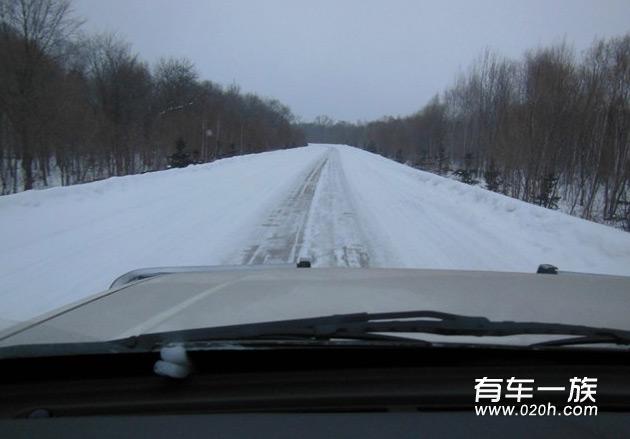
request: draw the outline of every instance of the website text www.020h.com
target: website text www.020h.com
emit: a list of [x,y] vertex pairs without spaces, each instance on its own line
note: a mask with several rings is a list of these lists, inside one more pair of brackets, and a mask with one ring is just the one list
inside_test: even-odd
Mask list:
[[591,405],[586,406],[576,405],[567,405],[563,407],[559,407],[551,403],[544,404],[531,404],[513,405],[493,406],[489,405],[475,406],[475,413],[479,416],[595,416],[599,413],[597,406]]
[[[538,394],[549,395],[554,392],[566,392],[567,386],[535,386],[535,380],[531,378],[520,378],[512,377],[507,379],[483,377],[475,380],[476,404],[485,400],[493,403],[500,402],[502,397],[507,401],[520,402],[533,399],[535,390]],[[596,405],[571,405],[559,406],[549,402],[545,404],[533,404],[501,405],[483,405],[475,406],[475,413],[479,416],[592,416],[599,414]],[[570,385],[567,402],[580,403],[596,402],[595,398],[597,391],[597,378],[585,377],[574,377],[568,380]],[[505,383],[505,392],[503,387]]]

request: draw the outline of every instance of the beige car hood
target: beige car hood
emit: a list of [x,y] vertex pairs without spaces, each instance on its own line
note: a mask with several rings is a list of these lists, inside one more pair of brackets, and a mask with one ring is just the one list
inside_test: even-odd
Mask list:
[[[494,320],[509,320],[566,323],[630,330],[630,278],[624,277],[562,273],[558,275],[413,269],[274,268],[266,270],[232,270],[161,275],[109,290],[0,332],[0,346],[42,343],[100,341],[153,332],[309,317],[344,313],[416,310],[432,310],[476,316],[484,316]],[[532,337],[508,337],[510,343],[529,343]],[[425,340],[440,337],[421,334]],[[468,337],[478,342],[480,337]]]

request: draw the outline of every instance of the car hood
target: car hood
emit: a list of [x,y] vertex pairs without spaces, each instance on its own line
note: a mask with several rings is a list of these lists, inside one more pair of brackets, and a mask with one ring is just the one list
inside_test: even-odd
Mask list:
[[[0,335],[0,346],[45,343],[103,341],[154,332],[279,320],[358,312],[383,312],[424,309],[476,316],[484,316],[492,320],[511,320],[574,324],[630,330],[630,278],[626,277],[564,273],[556,274],[536,274],[412,269],[273,268],[253,271],[229,269],[205,272],[167,274],[141,280],[100,293],[5,330]],[[510,344],[531,342],[531,336],[525,337],[509,337]]]

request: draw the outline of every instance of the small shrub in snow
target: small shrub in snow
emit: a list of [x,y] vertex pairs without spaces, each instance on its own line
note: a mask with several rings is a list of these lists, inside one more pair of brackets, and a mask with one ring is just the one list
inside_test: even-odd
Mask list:
[[187,145],[181,137],[176,143],[176,152],[169,156],[169,163],[171,167],[175,167],[182,168],[187,166],[191,164],[192,162],[189,155],[185,150]]
[[475,185],[479,183],[479,182],[474,176],[474,175],[473,171],[466,169],[459,169],[455,171],[454,171],[453,175],[455,175],[460,182],[471,185]]
[[499,188],[501,184],[501,180],[500,173],[494,161],[495,160],[491,160],[489,165],[483,174],[487,189],[495,192],[499,192]]
[[553,209],[558,209],[558,202],[560,201],[560,197],[557,194],[557,189],[558,177],[554,173],[550,173],[544,178],[539,194],[535,198],[535,204],[548,208]]

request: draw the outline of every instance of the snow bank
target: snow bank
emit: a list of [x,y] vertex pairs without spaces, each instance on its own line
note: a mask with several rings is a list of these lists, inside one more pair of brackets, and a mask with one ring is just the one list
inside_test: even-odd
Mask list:
[[619,230],[530,204],[489,191],[415,169],[358,149],[344,146],[336,146],[341,153],[344,171],[356,201],[359,216],[375,242],[371,246],[377,253],[371,258],[383,266],[470,269],[534,272],[540,263],[551,263],[567,271],[630,275],[630,234]]
[[244,246],[247,233],[269,209],[280,201],[291,187],[299,182],[324,151],[316,148],[300,148],[230,158],[207,164],[140,175],[118,177],[86,184],[31,191],[0,197],[0,324],[25,319],[105,289],[118,276],[133,269],[151,266],[186,265],[212,265],[230,263],[228,259],[234,250]]

